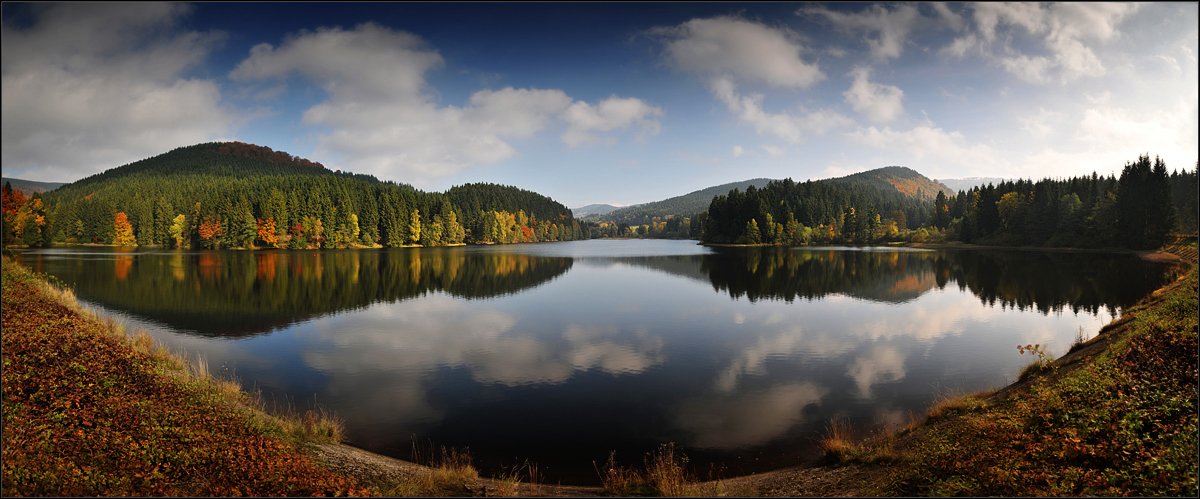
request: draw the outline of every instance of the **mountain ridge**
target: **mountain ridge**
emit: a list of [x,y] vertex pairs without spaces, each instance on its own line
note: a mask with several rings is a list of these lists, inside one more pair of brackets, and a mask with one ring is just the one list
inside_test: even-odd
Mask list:
[[[781,181],[781,179],[756,178],[713,186],[657,201],[633,205],[613,210],[607,214],[591,213],[576,217],[594,221],[602,221],[635,225],[646,224],[654,218],[665,218],[669,216],[690,216],[707,210],[713,196],[726,194],[735,188],[744,191],[750,186],[760,189],[773,181]],[[904,195],[930,201],[935,200],[938,190],[952,196],[956,191],[948,185],[932,179],[909,167],[897,166],[887,166],[840,177],[808,180],[812,182],[828,182],[836,184],[866,184],[897,191]]]

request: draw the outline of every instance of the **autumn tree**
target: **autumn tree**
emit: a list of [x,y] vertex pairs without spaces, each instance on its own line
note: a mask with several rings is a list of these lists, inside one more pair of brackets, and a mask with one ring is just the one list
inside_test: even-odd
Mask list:
[[198,233],[203,247],[211,249],[216,249],[220,247],[221,242],[221,238],[224,234],[220,218],[215,215],[206,215],[198,229]]
[[117,212],[114,218],[114,231],[113,244],[120,246],[131,246],[136,245],[136,239],[133,233],[133,228],[124,212]]
[[410,215],[408,230],[408,241],[412,244],[416,244],[420,242],[422,229],[421,224],[419,211],[414,209]]
[[175,247],[182,248],[184,244],[185,233],[187,228],[187,222],[185,214],[179,214],[173,219],[169,229],[169,235],[175,243]]
[[269,247],[273,248],[278,247],[277,240],[276,225],[273,217],[269,217],[266,219],[256,219],[257,227],[257,239]]

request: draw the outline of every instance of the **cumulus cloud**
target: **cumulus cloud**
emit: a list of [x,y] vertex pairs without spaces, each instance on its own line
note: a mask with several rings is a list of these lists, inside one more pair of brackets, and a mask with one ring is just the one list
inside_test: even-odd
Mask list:
[[878,128],[874,126],[858,129],[845,135],[854,142],[885,150],[892,151],[894,155],[902,151],[908,153],[913,160],[920,161],[929,158],[925,163],[935,162],[946,171],[967,174],[959,168],[969,168],[973,171],[1002,171],[1009,166],[1000,158],[1000,154],[993,148],[984,144],[970,144],[960,132],[948,132],[930,123],[925,123],[906,131],[894,130],[890,127]]
[[178,32],[176,23],[191,10],[186,4],[54,4],[40,11],[34,24],[24,29],[5,23],[0,29],[2,45],[3,139],[3,162],[7,174],[48,181],[73,181],[99,171],[164,152],[170,148],[202,142],[227,133],[240,121],[248,118],[222,106],[220,90],[212,80],[182,77],[185,70],[203,62],[215,45],[225,38],[219,32]]
[[798,142],[805,132],[821,134],[833,129],[853,125],[853,120],[836,112],[823,109],[798,116],[790,113],[769,113],[763,110],[762,103],[764,96],[760,94],[743,96],[737,92],[735,84],[729,78],[717,77],[710,82],[710,87],[715,96],[726,105],[729,111],[737,115],[742,122],[753,126],[758,133],[773,135],[793,143]]
[[693,19],[677,26],[655,28],[649,33],[663,37],[670,61],[681,70],[709,75],[733,75],[750,80],[764,82],[775,87],[807,88],[826,78],[816,63],[810,64],[801,59],[800,54],[805,50],[790,32],[735,17],[723,16],[706,19]]
[[[971,52],[991,57],[1006,70],[1019,78],[1032,83],[1044,83],[1053,80],[1053,71],[1063,83],[1085,76],[1094,77],[1106,75],[1106,67],[1088,44],[1095,43],[1108,43],[1119,36],[1118,24],[1141,6],[1134,4],[1096,3],[1063,3],[1048,5],[1032,3],[996,3],[985,2],[972,5],[974,30],[958,38],[939,51],[942,55],[961,58]],[[1013,46],[1012,40],[1023,35],[1039,41],[1045,55],[1031,55],[1023,53]]]
[[850,88],[843,93],[846,102],[850,104],[855,111],[874,122],[884,122],[891,121],[900,116],[904,111],[901,101],[903,97],[903,91],[894,86],[881,84],[869,81],[871,69],[865,66],[857,66],[847,75],[853,77],[853,82]]
[[[563,113],[563,118],[569,123],[569,127],[562,137],[563,142],[571,146],[587,143],[594,143],[600,140],[591,131],[608,131],[620,128],[626,128],[636,124],[640,125],[644,134],[655,135],[660,131],[660,124],[653,117],[663,116],[661,108],[653,107],[636,98],[621,98],[613,96],[593,106],[585,102],[576,102],[568,107]],[[610,143],[614,140],[609,138]]]
[[734,157],[739,157],[744,154],[745,154],[745,151],[742,146],[738,145],[734,145],[732,153]]
[[[898,4],[892,11],[878,3],[865,10],[857,12],[837,12],[823,6],[806,7],[798,10],[796,14],[820,15],[826,18],[840,29],[853,32],[865,32],[864,39],[872,56],[881,60],[900,57],[910,34],[915,29],[928,24],[930,20],[922,16],[914,5]],[[948,22],[954,24],[954,15],[943,4],[939,10],[943,16],[950,15]]]
[[562,120],[569,125],[561,140],[569,145],[608,142],[594,134],[639,125],[644,135],[657,133],[662,110],[635,98],[612,97],[594,105],[575,101],[559,89],[507,88],[474,92],[463,107],[437,105],[425,82],[425,73],[445,65],[439,53],[416,35],[366,22],[352,30],[324,28],[291,36],[277,48],[265,43],[253,48],[249,56],[230,75],[235,81],[280,78],[297,73],[319,84],[328,94],[328,99],[304,112],[303,124],[330,127],[331,131],[319,137],[314,157],[349,170],[418,184],[454,174],[469,167],[502,161],[519,154],[508,140],[530,137]]

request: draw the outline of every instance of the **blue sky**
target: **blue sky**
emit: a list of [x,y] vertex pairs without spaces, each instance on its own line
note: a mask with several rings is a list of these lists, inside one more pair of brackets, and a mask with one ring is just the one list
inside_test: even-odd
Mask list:
[[1072,4],[742,3],[365,3],[35,4],[3,3],[3,169],[5,177],[67,182],[181,146],[213,140],[241,140],[321,161],[327,166],[440,191],[469,181],[508,184],[543,193],[573,208],[591,203],[632,204],[653,201],[714,185],[758,177],[820,179],[891,165],[908,166],[934,179],[983,176],[1035,178],[1118,173],[1125,162],[1147,153],[1162,156],[1170,169],[1193,169],[1198,157],[1198,12],[1196,3]]

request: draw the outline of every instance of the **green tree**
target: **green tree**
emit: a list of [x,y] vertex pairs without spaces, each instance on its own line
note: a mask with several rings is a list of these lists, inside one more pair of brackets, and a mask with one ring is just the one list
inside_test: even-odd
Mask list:
[[747,244],[761,244],[761,236],[757,221],[752,218],[747,222],[744,235],[744,242]]

